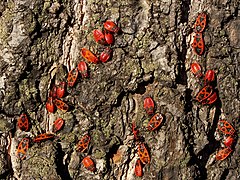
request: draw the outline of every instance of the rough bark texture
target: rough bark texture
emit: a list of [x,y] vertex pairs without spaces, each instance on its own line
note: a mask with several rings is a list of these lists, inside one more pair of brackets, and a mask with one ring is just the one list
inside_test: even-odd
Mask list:
[[[216,153],[220,148],[220,143],[214,139],[214,135],[218,120],[224,118],[230,122],[238,132],[239,124],[239,99],[240,95],[239,86],[240,27],[239,0],[153,0],[125,0],[121,1],[105,0],[48,1],[32,0],[0,1],[0,100],[0,136],[1,140],[0,161],[0,179],[14,178],[19,179],[146,179],[240,179],[239,156],[240,147],[238,137],[233,153],[225,161],[216,161],[214,157]],[[90,79],[80,79],[74,88],[68,88],[68,95],[62,99],[71,106],[71,110],[65,114],[58,110],[54,115],[46,112],[45,105],[51,84],[66,80],[68,71],[76,67],[79,61],[83,59],[80,53],[81,47],[87,47],[97,54],[104,47],[96,44],[92,38],[92,29],[100,28],[107,19],[115,20],[121,28],[122,33],[115,36],[113,58],[108,62],[101,64],[88,64],[90,71]],[[200,83],[190,71],[190,63],[194,61],[198,61],[204,70],[213,69],[217,75],[217,86],[219,97],[218,103],[214,106],[203,106],[194,101],[194,97],[201,87]],[[62,117],[65,121],[64,129],[58,132],[54,140],[40,143],[32,143],[27,153],[27,158],[22,161],[16,158],[16,148],[22,137],[33,137],[40,133],[52,131],[52,123],[58,117]],[[151,157],[151,164],[144,167],[144,176],[140,178],[135,177],[133,168],[137,157],[136,149],[134,145],[131,125],[135,121],[150,151]],[[200,57],[193,54],[190,43],[191,39],[192,27],[199,12],[206,12],[209,17],[204,35],[206,49],[204,55]],[[143,99],[150,95],[156,103],[156,111],[165,115],[165,121],[157,132],[150,132],[145,129],[150,117],[146,113],[143,107]],[[75,152],[75,143],[87,132],[91,135],[91,147],[88,152],[95,161],[97,169],[95,174],[85,169],[81,163],[82,158],[87,154]],[[26,112],[31,122],[31,128],[29,132],[22,132],[16,126],[17,119],[22,111]]]

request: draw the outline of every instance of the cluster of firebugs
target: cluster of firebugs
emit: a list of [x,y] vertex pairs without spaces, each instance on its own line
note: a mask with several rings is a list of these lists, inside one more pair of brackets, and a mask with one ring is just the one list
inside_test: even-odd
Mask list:
[[[69,106],[61,100],[66,94],[67,86],[72,87],[74,86],[77,80],[79,71],[83,79],[88,77],[88,70],[87,65],[84,61],[80,61],[76,69],[71,70],[68,74],[67,82],[61,82],[57,85],[53,85],[50,90],[46,104],[46,108],[49,113],[54,113],[56,110],[56,108],[62,110],[60,111],[66,112],[69,110]],[[93,36],[96,42],[102,45],[107,46],[103,52],[101,53],[99,58],[101,62],[106,62],[111,58],[112,54],[112,49],[107,45],[112,45],[114,42],[114,38],[113,33],[118,33],[120,29],[114,22],[108,20],[104,24],[104,31],[99,30],[97,29],[93,31]],[[135,121],[132,125],[132,129],[134,136],[134,140],[138,148],[138,154],[139,158],[136,162],[135,168],[135,172],[136,176],[143,176],[143,171],[142,169],[144,164],[150,164],[150,155],[148,149],[142,139],[138,134],[139,131],[136,128]],[[153,116],[150,120],[147,127],[149,131],[154,131],[159,127],[163,120],[163,116],[159,113],[154,114],[154,102],[151,97],[147,97],[144,101],[144,107],[148,115],[153,115]],[[33,142],[41,142],[45,140],[53,139],[55,133],[63,128],[64,124],[64,120],[61,118],[57,118],[53,124],[53,133],[45,133],[37,135],[33,140]],[[17,156],[22,160],[26,159],[26,154],[30,144],[30,138],[23,138],[20,142],[17,149]],[[76,146],[76,151],[83,153],[87,150],[91,139],[90,135],[86,134],[79,140]],[[88,61],[92,63],[99,63],[98,57],[89,50],[85,48],[82,48],[81,53],[83,57]],[[23,131],[29,131],[29,121],[27,115],[24,113],[19,116],[18,122],[18,127]],[[90,171],[95,172],[96,168],[95,163],[89,155],[84,157],[82,161],[84,167]]]
[[[54,113],[58,109],[64,112],[69,111],[69,106],[60,99],[66,95],[67,86],[72,87],[74,86],[80,73],[83,79],[88,77],[88,68],[86,62],[81,61],[75,69],[71,70],[68,74],[67,82],[61,82],[57,85],[54,85],[50,90],[46,105],[47,112]],[[93,32],[93,38],[98,43],[105,46],[104,51],[100,53],[99,59],[96,55],[86,48],[81,48],[81,54],[84,59],[91,63],[99,63],[100,61],[104,63],[110,59],[113,51],[110,46],[114,43],[114,33],[118,33],[120,29],[113,21],[107,20],[104,24],[104,30],[95,29]],[[231,124],[224,120],[219,120],[217,132],[226,148],[219,151],[216,155],[216,160],[224,160],[232,152],[235,136],[235,130]],[[215,76],[215,72],[212,70],[207,70],[204,79],[204,86],[197,94],[195,98],[197,101],[203,105],[207,104],[210,105],[214,104],[218,98],[216,91],[214,88]],[[139,136],[139,132],[134,121],[132,124],[132,130],[134,137],[134,141],[137,147],[137,151],[139,158],[136,162],[135,167],[135,175],[141,177],[143,174],[143,165],[150,163],[150,154],[148,149],[141,136]],[[206,19],[207,17],[205,13],[200,13],[198,16],[194,25],[194,39],[192,45],[194,52],[200,57],[204,51],[204,42],[202,34],[206,26]],[[150,97],[144,98],[144,109],[146,110],[147,114],[152,116],[148,124],[147,129],[150,131],[154,131],[158,129],[163,121],[164,118],[162,114],[158,113],[154,114],[154,100]],[[54,138],[54,133],[61,130],[64,125],[64,120],[61,118],[57,118],[53,124],[53,133],[45,133],[37,135],[33,140],[33,142],[40,142]],[[19,142],[16,155],[22,160],[26,159],[26,154],[30,144],[30,139],[26,137]],[[91,138],[89,134],[85,134],[78,142],[75,150],[84,153],[88,148]],[[22,113],[19,118],[17,123],[20,130],[25,131],[29,131],[29,121],[26,114]],[[85,168],[93,172],[96,171],[95,163],[89,155],[85,156],[82,161]],[[198,62],[191,63],[191,71],[197,78],[202,79],[203,77],[201,67]]]
[[[134,170],[136,176],[141,177],[143,174],[143,165],[148,164],[149,164],[151,159],[150,156],[149,150],[144,142],[144,138],[140,136],[139,135],[139,131],[136,127],[136,125],[134,121],[132,123],[132,133],[133,131],[135,145],[137,146],[137,153],[139,158],[137,159]],[[148,121],[147,129],[150,131],[155,131],[159,128],[162,123],[164,119],[164,117],[162,114],[158,113],[154,114],[155,104],[152,98],[150,97],[146,97],[144,100],[144,108],[149,116],[152,116],[149,122]]]
[[[89,77],[88,72],[88,67],[85,61],[80,61],[77,68],[73,69],[68,73],[67,82],[61,82],[57,85],[53,85],[50,90],[47,100],[46,104],[46,108],[49,113],[54,113],[58,109],[63,112],[67,112],[69,110],[69,106],[65,102],[61,100],[66,94],[67,86],[72,87],[76,84],[80,72],[82,78],[86,78]],[[100,62],[100,61],[104,63],[110,59],[112,55],[113,50],[109,47],[114,43],[114,33],[118,33],[120,29],[113,21],[107,20],[104,24],[104,31],[97,29],[93,31],[93,37],[96,42],[100,44],[105,46],[104,51],[100,53],[99,59],[96,55],[86,48],[81,48],[81,54],[84,59],[91,63],[95,63],[96,64]],[[53,124],[53,133],[45,133],[37,135],[33,140],[33,142],[40,142],[54,138],[54,133],[61,130],[64,125],[64,120],[61,118],[57,118]],[[19,142],[16,154],[19,159],[24,160],[26,156],[27,151],[30,145],[30,139],[26,137]],[[87,134],[81,138],[78,142],[76,146],[76,150],[82,153],[86,151],[90,142],[91,137]],[[26,113],[22,113],[19,118],[17,123],[20,130],[25,131],[29,131],[29,120]],[[96,170],[95,164],[89,155],[83,158],[82,162],[85,168],[93,172],[97,171]]]
[[[198,92],[195,98],[197,101],[203,105],[208,104],[208,105],[212,105],[216,102],[218,98],[217,93],[214,86],[216,79],[215,81],[216,76],[214,71],[212,70],[207,70],[205,74],[204,79],[203,77],[202,70],[200,64],[196,62],[195,62],[191,64],[191,70],[194,75],[198,78],[204,81],[204,85],[202,89]],[[217,152],[216,157],[217,160],[223,160],[229,156],[233,150],[234,143],[236,137],[235,130],[231,124],[225,120],[219,120],[218,123],[218,127],[215,134],[216,139],[222,141],[225,147],[221,150]],[[194,25],[194,37],[192,45],[192,47],[195,53],[199,56],[203,55],[204,49],[204,45],[203,32],[206,26],[207,19],[207,15],[204,13],[200,13],[198,16]]]

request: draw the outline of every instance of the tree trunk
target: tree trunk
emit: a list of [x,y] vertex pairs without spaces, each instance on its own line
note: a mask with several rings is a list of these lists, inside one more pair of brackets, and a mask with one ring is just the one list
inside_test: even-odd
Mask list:
[[[0,2],[0,100],[0,136],[1,140],[0,173],[1,179],[117,179],[121,180],[146,179],[240,179],[239,159],[240,148],[237,133],[234,134],[233,152],[224,160],[215,160],[216,153],[226,146],[215,137],[219,120],[223,119],[229,122],[238,132],[239,126],[240,93],[239,88],[240,22],[239,9],[240,5],[238,0],[156,0],[152,1],[144,0],[102,1],[92,0],[60,1],[17,0]],[[67,95],[60,99],[69,105],[69,110],[65,113],[59,109],[54,113],[50,113],[45,109],[50,90],[55,85],[67,80],[68,72],[77,67],[80,61],[86,61],[89,69],[89,78],[82,78],[80,74],[75,85],[67,88]],[[103,23],[107,20],[113,20],[121,29],[119,33],[114,33],[115,42],[111,47],[113,51],[112,58],[104,63],[91,63],[82,57],[81,50],[84,46],[98,56],[105,49],[106,45],[96,44],[92,33],[93,29],[103,29]],[[214,70],[217,79],[211,86],[218,98],[215,104],[204,105],[196,100],[196,95],[203,86],[203,79],[195,77],[189,66],[196,61],[201,65],[203,75],[208,70]],[[194,40],[194,24],[198,15],[203,12],[207,14],[207,23],[203,33],[205,49],[202,55],[196,55],[191,45]],[[144,108],[145,97],[151,97],[155,104],[154,112],[163,114],[164,119],[158,130],[150,131],[146,128],[152,116],[147,114]],[[143,177],[137,178],[134,173],[135,162],[138,158],[138,143],[145,143],[152,160],[143,167]],[[53,122],[59,117],[65,120],[64,128],[53,134],[55,138],[37,143],[32,140],[39,134],[53,133]],[[16,154],[19,143],[25,137],[30,138],[30,143],[24,160],[19,159]],[[85,152],[76,151],[76,144],[86,133],[91,137],[89,146]],[[26,114],[31,124],[28,132],[19,129],[17,122],[22,113]],[[88,154],[96,165],[96,173],[88,171],[80,161]],[[132,127],[134,121],[139,132],[140,142],[134,139]]]

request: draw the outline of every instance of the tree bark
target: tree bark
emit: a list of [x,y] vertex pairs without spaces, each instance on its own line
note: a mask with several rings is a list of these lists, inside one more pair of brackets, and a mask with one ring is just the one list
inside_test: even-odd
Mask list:
[[[139,133],[150,152],[151,162],[143,167],[143,179],[240,179],[239,158],[239,141],[236,134],[233,150],[230,156],[222,161],[217,161],[214,156],[222,147],[222,143],[214,136],[219,119],[226,119],[238,132],[239,126],[240,93],[239,89],[240,21],[238,0],[182,0],[141,0],[137,1],[131,0],[116,1],[110,0],[43,1],[35,0],[0,1],[0,100],[0,136],[1,140],[0,173],[1,179],[120,179],[124,180],[139,179],[134,174],[135,163],[138,158],[137,147],[132,131],[132,122],[136,122]],[[67,113],[58,110],[54,113],[47,112],[45,105],[52,85],[67,81],[68,72],[77,67],[79,61],[87,61],[90,78],[78,78],[75,87],[67,87],[67,95],[61,99],[71,107]],[[103,29],[103,23],[108,19],[113,20],[121,29],[120,33],[114,34],[113,57],[105,63],[92,64],[81,57],[81,48],[86,47],[99,56],[105,46],[95,43],[92,33],[93,29]],[[213,105],[203,105],[195,100],[195,96],[203,86],[202,80],[195,77],[190,70],[190,64],[196,61],[200,64],[204,73],[211,68],[216,74],[215,88],[218,95],[217,103]],[[199,56],[194,53],[191,44],[193,40],[193,26],[199,13],[207,13],[207,26],[203,33],[205,48],[203,55]],[[150,132],[146,128],[151,117],[145,111],[143,103],[145,97],[152,97],[155,103],[155,111],[164,115],[164,120],[158,131]],[[55,134],[54,139],[38,143],[32,141],[40,133],[53,132],[53,123],[59,116],[65,120],[64,128]],[[29,137],[31,141],[25,160],[19,160],[16,155],[17,146],[23,137]],[[90,146],[85,153],[76,152],[76,143],[87,132],[91,137]],[[21,131],[17,126],[17,120],[22,112],[27,114],[31,125],[28,132]],[[86,155],[90,155],[96,165],[97,171],[93,173],[85,169],[81,162]]]

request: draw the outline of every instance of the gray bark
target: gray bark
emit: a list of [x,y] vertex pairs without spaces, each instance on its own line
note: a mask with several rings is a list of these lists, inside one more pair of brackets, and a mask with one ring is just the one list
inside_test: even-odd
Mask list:
[[[143,179],[239,179],[240,175],[239,162],[239,141],[237,137],[232,154],[223,161],[215,161],[216,152],[221,148],[220,142],[216,141],[214,135],[219,119],[225,119],[233,125],[238,132],[239,126],[239,83],[240,27],[239,0],[182,0],[156,0],[152,1],[142,0],[138,1],[130,0],[119,1],[107,0],[100,1],[94,0],[58,1],[17,0],[0,2],[0,97],[1,101],[0,108],[0,179],[139,179],[134,174],[134,164],[137,158],[136,148],[133,141],[132,126],[134,120],[150,151],[151,157],[151,165],[145,165]],[[114,20],[120,27],[123,32],[115,36],[115,42],[113,46],[113,56],[111,60],[105,63],[94,64],[88,63],[90,79],[79,79],[76,85],[72,88],[68,87],[68,95],[62,99],[72,107],[66,114],[58,110],[53,114],[47,113],[45,105],[51,84],[60,82],[67,79],[67,73],[83,60],[80,51],[84,46],[97,54],[104,48],[93,40],[92,30],[103,27],[103,23],[108,19]],[[190,64],[195,61],[200,62],[204,72],[209,69],[213,69],[216,73],[217,80],[218,104],[211,106],[203,106],[193,99],[202,86],[201,82],[190,72]],[[38,143],[32,143],[27,152],[27,158],[21,162],[16,156],[16,149],[19,142],[23,137],[33,138],[38,134],[46,132],[52,132],[52,123],[58,117],[62,117],[66,121],[63,129],[56,134],[55,140]],[[192,35],[192,28],[199,12],[204,12],[208,15],[207,26],[204,32],[205,51],[202,56],[194,55],[191,45]],[[164,114],[165,120],[159,130],[155,132],[148,132],[146,127],[150,117],[146,113],[143,107],[143,101],[146,96],[151,96],[155,102],[157,112]],[[87,131],[91,137],[89,153],[96,164],[97,170],[95,174],[85,169],[81,163],[82,158],[88,153],[79,153],[74,149],[77,142]],[[30,132],[23,132],[17,128],[17,120],[23,111],[29,116],[31,127]]]

